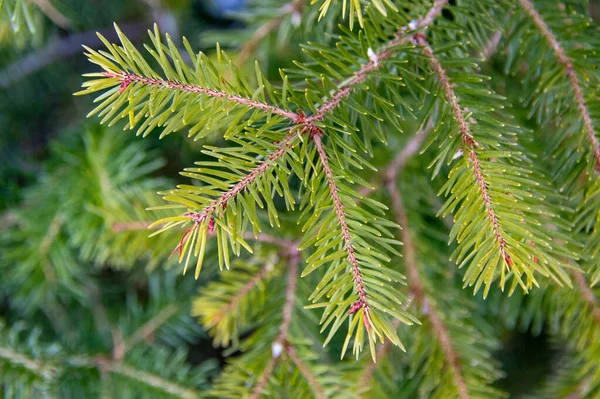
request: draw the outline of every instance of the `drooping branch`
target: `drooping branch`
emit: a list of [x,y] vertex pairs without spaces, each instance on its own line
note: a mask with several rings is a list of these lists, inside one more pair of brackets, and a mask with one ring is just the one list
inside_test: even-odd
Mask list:
[[369,312],[370,308],[362,277],[360,266],[357,259],[353,242],[347,222],[343,204],[339,194],[338,188],[335,182],[333,173],[329,164],[328,157],[321,141],[321,132],[319,131],[312,134],[311,138],[317,150],[321,164],[323,168],[331,196],[333,200],[334,210],[341,230],[348,261],[352,267],[354,286],[358,299],[352,307],[350,312],[354,313],[360,309],[363,309],[364,315],[364,323],[367,330],[370,330]]
[[300,14],[304,5],[305,0],[294,0],[280,8],[280,14],[270,19],[258,28],[253,35],[242,47],[236,61],[238,65],[242,65],[256,49],[262,40],[273,31],[280,27],[285,18],[292,15],[292,19],[297,18]]
[[130,84],[139,84],[143,86],[150,86],[171,89],[191,93],[201,94],[215,98],[220,98],[251,108],[258,109],[285,117],[293,122],[297,121],[299,117],[296,113],[282,109],[278,107],[238,95],[230,94],[217,90],[189,84],[178,83],[174,81],[148,77],[139,75],[134,73],[120,72],[103,72],[106,77],[119,80],[121,82],[120,91],[123,92]]
[[563,48],[550,28],[536,9],[530,0],[519,0],[520,5],[527,13],[533,21],[537,28],[541,31],[542,35],[551,47],[558,61],[564,69],[570,85],[573,91],[579,112],[584,124],[587,136],[595,162],[595,171],[600,174],[600,145],[596,136],[590,112],[585,100],[572,60],[568,57]]
[[492,200],[488,191],[488,186],[483,173],[476,150],[478,145],[472,136],[469,124],[458,101],[458,98],[453,89],[450,81],[444,69],[430,47],[426,38],[422,33],[418,33],[414,36],[416,41],[423,49],[424,54],[429,58],[432,68],[438,79],[441,86],[445,93],[446,99],[450,105],[455,119],[458,123],[463,145],[463,154],[471,165],[473,169],[475,180],[480,189],[481,197],[483,201],[502,257],[510,268],[514,265],[511,256],[507,253],[508,245],[503,235],[503,233],[493,206]]

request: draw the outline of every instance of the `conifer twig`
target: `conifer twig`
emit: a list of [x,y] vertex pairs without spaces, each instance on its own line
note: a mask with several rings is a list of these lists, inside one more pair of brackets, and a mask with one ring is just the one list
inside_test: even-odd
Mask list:
[[600,145],[597,139],[589,109],[585,102],[580,83],[574,68],[573,62],[567,55],[565,51],[551,30],[530,0],[519,0],[520,5],[527,13],[533,21],[537,28],[541,31],[542,35],[551,47],[560,64],[563,66],[576,100],[579,112],[583,121],[585,128],[587,137],[591,147],[595,163],[595,171],[600,174]]
[[293,345],[286,345],[286,352],[289,357],[299,370],[306,379],[309,385],[314,392],[317,399],[326,399],[326,397],[321,386],[306,364],[299,358]]
[[301,13],[305,0],[294,0],[280,8],[280,14],[267,21],[257,29],[251,38],[244,44],[240,50],[238,57],[236,61],[237,65],[243,65],[248,58],[256,49],[262,40],[273,31],[281,26],[282,23],[286,17],[291,15],[293,19],[295,15]]
[[149,338],[154,332],[175,315],[179,312],[180,308],[175,304],[170,303],[166,306],[134,332],[131,336],[124,341],[125,348],[131,348],[141,341]]
[[[265,161],[264,161],[230,189],[223,194],[200,212],[193,212],[185,214],[194,224],[192,228],[197,227],[219,209],[224,210],[227,206],[229,200],[235,197],[240,193],[248,186],[253,183],[256,178],[267,172],[270,168],[274,166],[274,162],[285,155],[286,151],[291,147],[292,142],[296,136],[296,131],[292,129],[283,140],[275,151],[268,155]],[[184,234],[179,244],[172,253],[174,253],[183,246],[190,235],[188,230]]]
[[145,86],[151,86],[171,89],[191,93],[203,94],[210,97],[217,98],[222,98],[235,103],[246,106],[250,108],[259,109],[264,111],[282,116],[292,121],[298,120],[298,115],[293,112],[249,98],[233,94],[229,94],[215,89],[211,89],[196,85],[179,83],[174,81],[148,77],[139,75],[134,73],[118,72],[103,72],[106,77],[121,81],[120,92],[123,92],[130,84],[135,83]]
[[264,266],[232,297],[231,300],[224,305],[219,312],[219,314],[214,319],[210,321],[210,324],[217,325],[231,310],[235,308],[244,297],[257,285],[263,280],[269,270],[271,265],[268,264]]
[[308,122],[317,122],[323,120],[325,116],[338,106],[344,98],[348,96],[353,90],[355,86],[365,81],[369,73],[374,71],[381,67],[381,62],[389,58],[395,54],[394,48],[410,41],[410,37],[404,35],[410,29],[420,29],[430,25],[441,12],[443,7],[447,4],[447,0],[436,0],[433,6],[423,18],[414,22],[414,25],[399,28],[395,36],[378,51],[371,54],[369,62],[363,64],[361,68],[335,91],[328,100],[323,103],[312,116],[308,118]]
[[[144,77],[139,75],[122,72],[118,73],[109,73],[122,80],[121,90],[125,89],[130,84],[135,81],[155,86],[166,86],[192,92],[197,92],[220,98],[226,98],[237,103],[264,110],[283,116],[292,121],[294,125],[286,137],[274,152],[267,156],[267,160],[252,171],[231,189],[200,212],[196,212],[185,214],[193,221],[195,226],[200,224],[220,206],[226,206],[228,200],[233,198],[272,166],[274,161],[282,157],[287,149],[293,146],[291,142],[297,133],[295,127],[299,129],[300,134],[324,133],[315,123],[322,120],[331,112],[353,91],[355,86],[363,82],[369,73],[376,70],[381,66],[381,62],[394,54],[394,47],[407,42],[409,38],[402,36],[410,29],[409,25],[399,29],[395,37],[385,44],[380,51],[372,55],[370,61],[365,64],[333,93],[328,100],[318,107],[314,114],[307,116],[301,111],[295,113],[270,105],[238,96],[230,96],[225,93],[200,87]],[[447,0],[436,0],[433,6],[423,19],[415,22],[414,27],[419,29],[431,24],[436,17],[440,14],[443,7],[447,4]],[[182,248],[191,230],[187,230],[174,252]]]
[[595,295],[589,286],[586,280],[584,275],[578,270],[574,270],[572,273],[578,288],[582,295],[585,301],[591,308],[593,312],[596,323],[600,325],[600,308],[597,299]]
[[272,345],[273,354],[254,388],[250,399],[258,399],[272,374],[283,350],[289,345],[288,339],[289,329],[291,324],[294,301],[297,284],[298,272],[300,256],[297,249],[289,252],[289,266],[287,275],[288,277],[285,295],[285,300],[282,313],[282,322],[280,326],[279,333]]
[[317,150],[329,187],[334,206],[334,210],[340,226],[348,261],[352,267],[354,286],[358,299],[351,307],[350,313],[354,313],[363,308],[365,329],[370,330],[370,325],[369,312],[370,308],[361,273],[360,266],[356,258],[355,250],[350,233],[350,230],[346,221],[346,217],[343,204],[339,195],[339,191],[334,179],[333,173],[329,165],[328,157],[322,144],[320,131],[311,134],[312,140]]
[[424,53],[430,61],[433,70],[437,77],[444,91],[447,100],[451,107],[454,117],[458,123],[463,145],[463,154],[470,163],[473,168],[476,183],[479,187],[481,195],[483,201],[502,257],[510,268],[514,265],[511,256],[507,253],[508,245],[503,235],[502,230],[495,212],[491,198],[488,191],[488,186],[483,174],[477,154],[476,149],[478,145],[472,136],[469,124],[466,119],[448,77],[445,71],[437,58],[434,54],[425,36],[421,33],[417,33],[414,37],[416,42],[422,47]]
[[459,395],[461,399],[470,399],[465,381],[461,372],[460,360],[451,342],[448,331],[438,314],[434,306],[429,302],[418,268],[416,250],[414,246],[408,225],[408,220],[399,189],[395,180],[389,180],[386,186],[391,198],[392,208],[397,218],[397,223],[403,227],[401,231],[402,241],[404,244],[404,255],[407,274],[410,289],[414,296],[416,302],[429,309],[427,315],[431,323],[434,332],[438,341],[441,346],[446,358],[445,362],[452,372],[454,381],[457,387]]

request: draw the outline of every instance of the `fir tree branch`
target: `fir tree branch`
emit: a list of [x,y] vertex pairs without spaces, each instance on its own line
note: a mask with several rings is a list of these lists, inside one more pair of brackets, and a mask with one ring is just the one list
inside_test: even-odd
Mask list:
[[261,41],[273,31],[280,27],[285,18],[291,15],[293,19],[295,14],[300,14],[304,5],[305,0],[294,0],[281,7],[280,14],[267,21],[257,29],[251,38],[242,46],[237,59],[237,64],[240,65],[244,64],[252,53],[254,53]]
[[463,156],[472,164],[475,180],[480,189],[481,197],[483,201],[502,257],[508,266],[512,268],[513,264],[512,258],[508,253],[508,245],[503,235],[503,233],[493,206],[492,200],[488,192],[487,183],[484,178],[477,154],[476,149],[478,145],[472,136],[469,124],[458,101],[458,98],[453,89],[449,79],[445,71],[437,58],[434,54],[425,36],[418,32],[415,36],[416,43],[423,47],[423,52],[429,59],[434,72],[437,76],[440,83],[443,89],[447,100],[451,107],[454,117],[458,123],[463,145]]
[[436,0],[433,6],[423,18],[413,23],[409,26],[401,27],[397,32],[393,39],[383,45],[379,51],[370,54],[370,61],[362,65],[360,69],[346,81],[331,95],[329,99],[322,104],[313,115],[308,118],[309,123],[318,122],[324,119],[326,115],[338,106],[342,101],[346,97],[354,90],[354,86],[358,85],[365,81],[369,73],[374,71],[380,68],[383,61],[395,54],[394,48],[410,41],[410,37],[404,36],[408,30],[423,29],[432,23],[436,17],[440,15],[443,7],[447,4],[447,0]]
[[121,94],[131,84],[139,84],[143,86],[150,86],[170,89],[185,92],[203,94],[215,98],[221,98],[245,106],[282,116],[294,122],[298,120],[299,116],[296,113],[282,109],[278,107],[238,95],[230,94],[217,90],[189,84],[184,84],[173,81],[142,76],[134,73],[120,72],[107,72],[102,73],[107,77],[121,81],[120,90]]
[[56,368],[43,363],[42,361],[37,360],[16,352],[8,348],[0,347],[0,358],[12,364],[17,364],[23,367],[32,373],[37,375],[42,378],[47,379],[52,372]]
[[69,19],[65,16],[48,0],[32,0],[48,18],[56,25],[63,29],[71,29],[71,23]]
[[142,341],[147,339],[159,328],[180,311],[179,306],[172,304],[168,304],[138,329],[129,337],[125,340],[124,344],[125,348],[130,348]]
[[[384,179],[377,179],[373,184],[373,189],[369,189],[361,194],[367,195],[372,191],[377,190],[383,183],[389,190],[389,186],[393,183],[394,189],[397,190],[396,181],[409,160],[416,155],[427,137],[434,127],[433,119],[429,119],[427,125],[419,129],[396,156],[392,160],[385,169],[383,169],[381,175]],[[371,361],[365,370],[360,380],[359,387],[363,390],[369,386],[375,371],[377,367],[377,363]],[[377,358],[381,358],[388,354],[392,347],[391,341],[386,341],[377,349]],[[401,323],[397,320],[393,320],[394,328],[397,328]],[[392,196],[392,203],[396,202]]]
[[428,299],[418,268],[416,250],[414,246],[410,232],[407,215],[403,204],[400,192],[397,186],[396,180],[389,180],[387,183],[387,189],[391,198],[392,208],[397,218],[397,223],[404,227],[401,231],[402,241],[404,244],[404,256],[410,290],[414,295],[415,301],[428,308],[427,316],[430,321],[437,339],[442,348],[446,358],[446,363],[452,372],[460,399],[468,399],[470,398],[464,378],[461,372],[460,359],[453,346],[447,329],[440,318],[435,308]]
[[227,206],[228,201],[234,198],[259,177],[265,173],[275,165],[275,161],[284,156],[287,150],[292,146],[292,142],[297,135],[296,131],[292,129],[278,146],[276,150],[267,156],[266,160],[248,174],[241,180],[200,212],[193,212],[185,214],[193,223],[193,226],[184,233],[179,244],[174,250],[172,254],[178,251],[181,251],[187,240],[191,235],[192,230],[197,228],[206,220],[211,217],[219,208],[224,211]]
[[306,364],[299,358],[296,352],[295,347],[291,345],[286,345],[286,353],[295,365],[300,371],[307,381],[309,385],[314,392],[316,399],[326,399],[326,397],[321,386]]
[[90,357],[80,356],[67,359],[67,363],[76,367],[83,367],[96,368],[102,373],[110,373],[120,375],[140,382],[147,385],[161,390],[169,394],[186,399],[194,399],[200,397],[200,393],[192,389],[182,387],[158,375],[148,372],[140,370],[119,361],[112,360],[103,356]]
[[322,144],[320,131],[312,134],[311,138],[317,150],[330,190],[331,197],[333,198],[334,210],[340,226],[343,239],[348,260],[352,267],[354,287],[359,299],[351,308],[350,313],[354,313],[363,308],[364,316],[364,323],[365,327],[369,332],[370,328],[369,312],[370,308],[361,273],[360,266],[356,258],[355,250],[350,233],[350,230],[346,221],[346,217],[343,204],[339,195],[339,191],[334,179],[333,173],[329,165],[328,157]]
[[288,339],[289,329],[291,324],[294,301],[297,284],[299,261],[299,252],[296,250],[289,253],[289,266],[287,276],[288,279],[285,294],[285,300],[282,312],[282,321],[278,335],[272,345],[273,355],[260,377],[258,382],[254,388],[250,399],[258,399],[260,396],[275,368],[281,356],[281,351],[289,345]]
[[572,273],[577,286],[582,295],[584,300],[593,311],[596,322],[600,325],[600,308],[596,297],[593,292],[590,288],[586,280],[584,275],[578,270],[574,270]]
[[209,322],[211,325],[217,325],[231,310],[235,308],[244,297],[265,277],[271,266],[269,263],[260,269],[238,292],[235,296],[232,297],[230,301],[225,304],[222,308],[218,316]]
[[521,6],[531,18],[537,28],[541,31],[542,35],[551,47],[558,61],[563,67],[568,78],[576,100],[577,106],[585,127],[587,138],[589,142],[595,162],[595,171],[600,174],[600,145],[596,136],[589,109],[585,102],[580,83],[574,68],[572,60],[566,55],[565,51],[554,34],[536,9],[530,0],[518,0]]

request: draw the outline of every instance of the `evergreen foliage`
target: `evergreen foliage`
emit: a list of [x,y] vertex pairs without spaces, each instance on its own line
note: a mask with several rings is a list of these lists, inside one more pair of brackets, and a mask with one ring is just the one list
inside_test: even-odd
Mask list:
[[[598,301],[600,234],[600,145],[598,141],[598,28],[590,18],[587,5],[576,1],[518,0],[341,0],[251,1],[246,10],[235,14],[246,26],[226,35],[216,49],[197,52],[194,39],[174,40],[155,24],[143,46],[115,24],[117,44],[98,33],[103,49],[84,45],[86,58],[94,65],[76,95],[95,95],[89,115],[106,128],[90,125],[51,143],[50,158],[32,186],[22,191],[20,204],[7,211],[0,235],[0,289],[8,310],[0,331],[0,384],[6,397],[56,397],[375,398],[507,398],[498,382],[506,374],[496,357],[508,329],[548,335],[557,353],[552,373],[527,393],[532,397],[600,398],[600,305]],[[5,0],[3,12],[17,33],[38,9],[22,1]],[[174,161],[128,133],[118,133],[114,125],[154,143],[184,141],[194,152]],[[223,365],[205,357],[194,359],[194,345],[207,341],[227,357]],[[276,51],[295,54],[276,69],[271,61]],[[182,165],[180,176],[161,177],[163,169]],[[301,39],[300,51],[289,50]]]

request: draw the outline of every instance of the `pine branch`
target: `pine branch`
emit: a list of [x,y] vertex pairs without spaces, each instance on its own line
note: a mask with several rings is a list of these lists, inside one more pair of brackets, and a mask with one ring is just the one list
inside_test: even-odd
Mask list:
[[566,54],[563,48],[551,30],[542,17],[535,8],[531,0],[519,0],[519,3],[533,21],[536,26],[541,32],[544,38],[552,48],[557,59],[564,69],[575,98],[579,112],[585,127],[587,137],[595,162],[594,170],[600,174],[600,145],[596,136],[590,112],[584,98],[579,80],[576,73],[572,60]]

